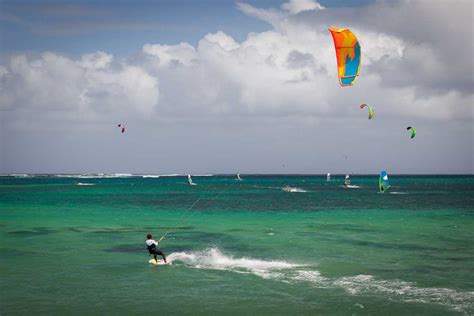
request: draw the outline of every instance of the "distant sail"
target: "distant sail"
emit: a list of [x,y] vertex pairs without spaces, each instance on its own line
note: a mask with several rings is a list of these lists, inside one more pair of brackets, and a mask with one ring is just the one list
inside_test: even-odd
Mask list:
[[331,177],[331,173],[327,173],[327,181],[330,181]]
[[235,180],[242,180],[239,173],[237,173],[237,179]]
[[379,179],[379,192],[384,192],[390,188],[388,177],[388,175],[386,171],[381,171]]
[[346,175],[345,178],[344,185],[350,185],[350,179],[349,175]]
[[195,183],[193,183],[192,178],[190,174],[188,174],[188,181],[189,185],[195,185]]

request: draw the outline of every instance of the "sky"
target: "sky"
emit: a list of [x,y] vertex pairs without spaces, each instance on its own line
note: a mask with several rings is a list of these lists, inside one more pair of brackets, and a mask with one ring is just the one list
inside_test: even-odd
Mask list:
[[[262,1],[191,0],[159,1],[0,1],[0,173],[124,173],[147,174],[192,173],[323,174],[327,173],[376,174],[384,169],[393,174],[474,174],[474,127],[473,2],[468,0],[316,1],[312,0]],[[362,57],[360,75],[353,87],[342,87],[338,84],[335,51],[329,27],[349,28],[358,36]],[[375,117],[369,121],[367,110],[358,108],[363,102],[374,107]],[[411,140],[407,126],[417,127],[417,136]],[[119,123],[126,125],[126,133],[120,134]]]

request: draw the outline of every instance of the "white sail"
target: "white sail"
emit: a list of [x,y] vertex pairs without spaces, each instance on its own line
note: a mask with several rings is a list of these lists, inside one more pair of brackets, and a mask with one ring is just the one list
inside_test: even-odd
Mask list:
[[346,175],[345,178],[344,185],[350,185],[350,179],[349,175]]
[[331,173],[327,173],[327,181],[330,181],[331,177]]
[[237,173],[237,180],[242,180],[239,173]]
[[188,183],[191,185],[195,184],[193,182],[190,174],[188,174]]

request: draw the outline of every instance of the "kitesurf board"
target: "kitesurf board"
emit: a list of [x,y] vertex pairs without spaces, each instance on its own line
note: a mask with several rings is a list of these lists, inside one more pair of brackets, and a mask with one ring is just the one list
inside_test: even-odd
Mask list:
[[155,259],[151,259],[150,261],[149,259],[149,263],[155,265],[171,265],[171,262],[167,262],[166,264],[163,260],[160,260],[156,261]]

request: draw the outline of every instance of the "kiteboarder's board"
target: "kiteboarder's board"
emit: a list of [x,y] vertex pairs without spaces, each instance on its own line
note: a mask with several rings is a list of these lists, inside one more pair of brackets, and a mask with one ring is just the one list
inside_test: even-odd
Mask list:
[[171,265],[171,262],[167,262],[166,264],[163,260],[158,260],[156,261],[155,259],[151,259],[150,261],[149,259],[149,263],[155,265]]

